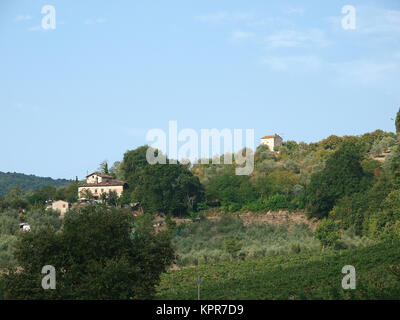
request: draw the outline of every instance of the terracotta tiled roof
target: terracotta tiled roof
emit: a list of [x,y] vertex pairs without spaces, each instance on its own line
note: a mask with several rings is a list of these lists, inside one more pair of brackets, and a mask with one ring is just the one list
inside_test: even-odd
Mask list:
[[79,184],[78,187],[93,187],[110,186],[123,186],[127,183],[125,181],[115,180],[112,180],[108,181],[104,181],[100,183],[91,183]]
[[275,135],[265,136],[260,139],[268,139],[278,137],[278,136],[276,133]]
[[88,175],[87,177],[91,176],[96,174],[97,175],[101,177],[109,178],[112,179],[112,176],[104,173],[98,172],[93,172],[93,173]]

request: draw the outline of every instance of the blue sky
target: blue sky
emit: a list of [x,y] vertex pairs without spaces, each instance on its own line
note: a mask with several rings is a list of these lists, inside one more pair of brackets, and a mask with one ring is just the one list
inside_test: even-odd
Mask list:
[[[238,128],[255,130],[256,146],[263,135],[277,133],[287,140],[313,142],[331,135],[360,134],[378,129],[394,131],[394,117],[400,105],[400,2],[396,0],[368,1],[268,1],[262,0],[172,1],[10,1],[5,0],[0,2],[0,79],[1,143],[0,170],[63,178],[83,177],[87,171],[94,171],[103,159],[112,162],[122,159],[123,153],[146,143],[145,133],[152,128],[168,129],[168,120],[177,120],[179,128],[208,129]],[[56,30],[41,29],[42,7],[48,4],[56,8]],[[341,23],[343,5],[353,5],[356,10],[356,30],[343,30]]]

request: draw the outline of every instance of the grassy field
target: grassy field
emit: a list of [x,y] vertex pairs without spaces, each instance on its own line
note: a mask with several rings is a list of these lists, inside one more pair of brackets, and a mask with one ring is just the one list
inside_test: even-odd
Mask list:
[[[400,242],[389,242],[364,248],[342,251],[334,251],[322,253],[305,253],[285,255],[240,261],[226,262],[210,265],[205,265],[174,270],[162,275],[162,281],[157,290],[157,299],[197,299],[197,285],[195,281],[200,270],[203,281],[201,285],[201,299],[208,300],[233,299],[254,299],[258,300],[275,299],[400,299],[400,274],[392,269],[400,264]],[[341,271],[344,265],[353,265],[356,269],[357,288],[353,290],[342,290],[341,283],[344,276]]]

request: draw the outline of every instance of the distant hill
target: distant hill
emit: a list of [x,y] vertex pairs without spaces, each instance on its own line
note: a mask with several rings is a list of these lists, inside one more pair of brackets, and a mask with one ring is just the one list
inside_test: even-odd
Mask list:
[[24,190],[32,190],[40,188],[48,185],[58,187],[64,186],[69,184],[73,182],[72,180],[60,179],[53,179],[49,177],[40,177],[33,175],[29,175],[18,173],[14,173],[6,172],[8,173],[0,172],[0,196],[6,195],[9,191],[18,186],[20,188]]

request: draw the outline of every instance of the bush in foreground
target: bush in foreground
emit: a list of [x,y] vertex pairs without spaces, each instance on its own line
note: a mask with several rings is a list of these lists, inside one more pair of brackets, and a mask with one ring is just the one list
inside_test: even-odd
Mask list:
[[[170,244],[170,237],[168,232],[153,233],[151,219],[141,219],[134,221],[130,213],[118,209],[92,206],[80,211],[74,211],[66,216],[62,230],[57,232],[49,226],[40,230],[19,234],[16,246],[15,255],[19,268],[8,269],[1,279],[5,299],[149,299],[154,295],[155,287],[160,282],[160,274],[165,271],[173,259],[173,250]],[[40,272],[45,265],[55,266],[56,272],[56,289],[44,290],[41,285],[44,275]],[[136,230],[131,230],[134,225]]]

